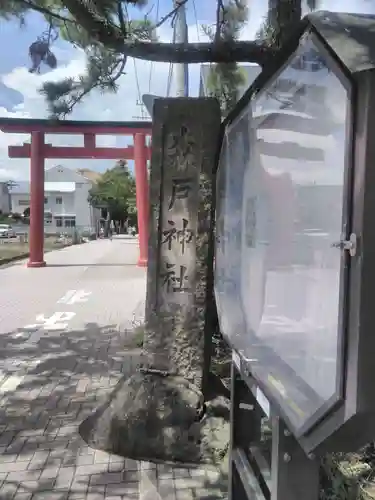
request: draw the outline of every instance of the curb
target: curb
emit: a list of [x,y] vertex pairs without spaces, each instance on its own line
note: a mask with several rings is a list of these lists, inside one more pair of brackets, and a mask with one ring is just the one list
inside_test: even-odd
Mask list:
[[29,257],[29,252],[21,254],[6,258],[0,259],[0,267],[19,260],[22,260]]

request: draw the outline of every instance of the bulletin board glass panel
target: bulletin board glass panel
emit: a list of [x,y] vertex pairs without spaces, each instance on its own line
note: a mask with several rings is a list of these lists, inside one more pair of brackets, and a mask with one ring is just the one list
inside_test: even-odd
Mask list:
[[[218,214],[215,286],[221,330],[231,344],[247,361],[254,376],[279,405],[297,434],[315,421],[341,397],[342,358],[340,320],[342,314],[340,301],[344,274],[342,253],[332,245],[341,240],[346,203],[345,173],[349,108],[349,95],[346,87],[331,66],[328,57],[321,53],[311,38],[306,37],[291,60],[275,79],[253,97],[244,113],[228,127],[218,174]],[[219,253],[224,249],[225,259]]]

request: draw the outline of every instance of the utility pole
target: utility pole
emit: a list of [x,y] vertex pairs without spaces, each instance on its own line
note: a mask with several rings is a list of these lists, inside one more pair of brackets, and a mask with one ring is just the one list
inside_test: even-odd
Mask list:
[[[186,18],[186,9],[185,7],[186,1],[180,0],[174,0],[174,7],[178,9],[176,13],[175,26],[174,25],[175,33],[175,43],[188,44],[188,30]],[[189,93],[189,71],[187,63],[179,63],[174,65],[174,72],[176,87],[176,97],[187,97]]]

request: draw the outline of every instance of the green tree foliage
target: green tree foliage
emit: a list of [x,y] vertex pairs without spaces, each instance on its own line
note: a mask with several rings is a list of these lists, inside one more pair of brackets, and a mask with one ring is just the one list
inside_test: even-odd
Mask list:
[[119,160],[113,168],[107,170],[89,192],[89,202],[95,207],[108,209],[110,213],[111,219],[123,221],[136,212],[135,193],[135,180],[129,169],[125,160]]
[[23,215],[25,218],[29,218],[30,216],[30,207],[28,207],[23,211]]
[[[268,0],[268,13],[257,35],[257,39],[263,44],[271,48],[280,48],[289,35],[294,26],[300,20],[302,13],[302,0]],[[211,66],[208,77],[207,84],[209,95],[216,97],[220,101],[223,117],[233,108],[239,97],[238,89],[246,84],[246,79],[237,62],[219,63]],[[247,3],[243,0],[218,0],[217,23],[221,28],[215,32],[211,28],[204,27],[204,30],[214,44],[215,36],[219,37],[222,43],[233,43],[237,41],[240,33],[247,19]],[[318,7],[318,0],[306,0],[306,9],[313,11]]]
[[[213,64],[210,68],[207,83],[208,94],[215,97],[219,100],[223,116],[225,116],[234,106],[238,99],[238,88],[246,83],[244,76],[236,61],[228,63],[221,63]],[[218,9],[216,15],[216,31],[205,25],[204,30],[210,39],[212,43],[233,43],[238,40],[239,36],[248,16],[247,6],[245,0],[220,0],[218,3]]]
[[264,20],[261,27],[258,31],[256,38],[261,41],[264,45],[278,49],[283,44],[290,34],[296,24],[301,19],[303,7],[309,11],[315,11],[319,6],[319,0],[268,0],[268,10],[267,15]]

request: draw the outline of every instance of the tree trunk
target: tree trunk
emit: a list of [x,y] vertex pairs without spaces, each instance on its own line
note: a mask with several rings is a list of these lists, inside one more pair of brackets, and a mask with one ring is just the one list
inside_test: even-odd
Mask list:
[[267,21],[268,25],[272,32],[272,38],[274,49],[279,49],[288,38],[298,24],[301,19],[302,13],[301,0],[269,0]]

